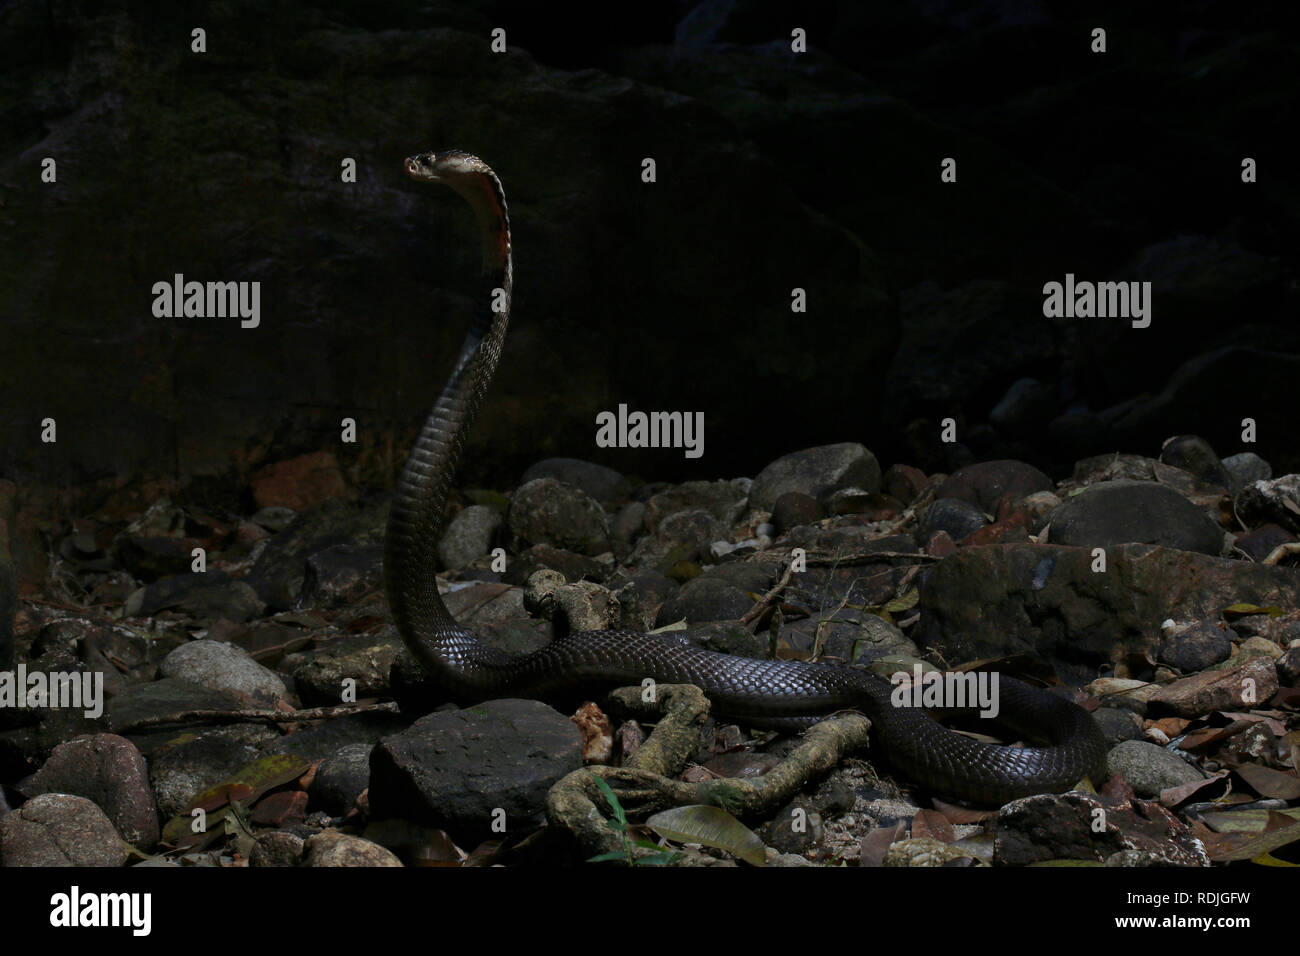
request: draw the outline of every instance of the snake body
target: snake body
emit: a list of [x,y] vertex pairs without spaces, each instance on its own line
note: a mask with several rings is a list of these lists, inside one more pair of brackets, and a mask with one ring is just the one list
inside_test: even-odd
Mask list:
[[452,372],[423,427],[395,488],[385,546],[385,579],[394,620],[407,646],[450,699],[463,704],[503,697],[559,700],[650,679],[660,682],[697,684],[711,700],[715,714],[763,728],[805,725],[839,709],[858,709],[872,718],[874,739],[898,773],[932,791],[975,802],[996,803],[1039,792],[1059,792],[1100,769],[1108,745],[1091,717],[1075,704],[1007,677],[1001,677],[999,701],[1002,721],[1048,738],[1049,746],[1018,748],[980,743],[944,727],[917,708],[892,706],[889,683],[855,668],[818,663],[748,659],[707,651],[660,637],[632,631],[588,631],[569,634],[528,655],[511,656],[481,643],[449,613],[436,588],[436,558],[446,502],[467,431],[494,375],[508,326],[513,286],[513,266],[508,208],[499,178],[483,160],[459,151],[421,153],[405,160],[411,178],[448,185],[468,202],[477,218],[483,242],[483,264],[488,286],[482,311],[473,318]]

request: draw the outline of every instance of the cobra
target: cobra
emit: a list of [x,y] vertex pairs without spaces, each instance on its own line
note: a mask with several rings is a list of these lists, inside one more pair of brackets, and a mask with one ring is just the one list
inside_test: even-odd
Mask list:
[[486,645],[453,618],[439,595],[436,578],[437,546],[443,529],[445,508],[467,432],[493,378],[509,324],[514,276],[509,212],[500,179],[484,161],[463,151],[414,154],[405,161],[406,172],[417,181],[446,184],[469,203],[479,226],[487,287],[482,310],[473,317],[449,378],[421,430],[395,489],[385,543],[385,584],[395,623],[405,642],[448,699],[463,704],[505,696],[564,701],[641,681],[697,684],[710,699],[716,715],[757,727],[803,727],[839,709],[858,709],[871,718],[873,742],[898,774],[935,793],[976,802],[997,803],[1038,792],[1060,792],[1101,768],[1108,745],[1089,713],[1071,702],[1004,676],[1000,681],[1000,722],[1047,739],[1047,745],[1020,748],[983,743],[944,727],[919,708],[892,706],[890,683],[853,667],[822,663],[749,659],[713,652],[641,632],[600,630],[567,634],[529,655],[512,656]]

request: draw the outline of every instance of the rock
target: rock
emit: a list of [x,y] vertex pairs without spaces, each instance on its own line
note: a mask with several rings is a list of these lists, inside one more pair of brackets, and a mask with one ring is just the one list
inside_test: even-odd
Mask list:
[[941,531],[946,532],[953,540],[960,540],[984,527],[988,522],[986,515],[978,506],[954,497],[943,497],[935,500],[926,510],[917,532],[917,544],[924,544]]
[[401,731],[408,725],[409,717],[382,711],[373,711],[345,715],[303,726],[290,735],[278,737],[264,744],[262,750],[267,753],[289,753],[314,761],[328,759],[346,747],[355,744],[363,744],[370,748],[383,737]]
[[252,476],[250,484],[254,502],[258,508],[281,507],[301,511],[326,499],[342,497],[347,494],[347,486],[337,459],[331,452],[315,452],[265,466]]
[[362,634],[329,644],[310,654],[293,672],[294,685],[305,707],[334,706],[343,702],[344,682],[350,680],[357,699],[389,696],[390,690],[390,670],[401,647],[401,639],[394,634],[385,639],[373,635]]
[[685,584],[661,606],[654,626],[661,627],[684,619],[689,623],[716,621],[735,621],[749,611],[756,602],[741,588],[724,580],[708,575],[702,575]]
[[1012,460],[998,460],[969,465],[952,474],[940,484],[935,493],[936,499],[956,498],[975,506],[986,514],[997,514],[1002,499],[1009,498],[1014,503],[1035,492],[1054,490],[1054,484],[1049,477],[1037,469],[1023,462]]
[[1152,482],[1117,480],[1095,485],[1068,500],[1052,514],[1050,535],[1053,544],[1108,548],[1127,543],[1144,543],[1217,556],[1223,549],[1223,530],[1200,509],[1166,486]]
[[1270,521],[1249,532],[1238,536],[1233,545],[1249,555],[1254,561],[1259,562],[1265,559],[1280,545],[1296,541],[1298,536]]
[[1292,533],[1300,533],[1300,474],[1288,474],[1275,479],[1258,481],[1242,489],[1237,499],[1238,512],[1243,519],[1252,524],[1272,522],[1282,526]]
[[337,608],[358,602],[367,595],[383,588],[383,548],[379,546],[360,547],[352,545],[336,545],[318,552],[307,559],[300,602],[301,607],[320,608]]
[[776,813],[767,827],[764,842],[782,854],[797,854],[807,852],[822,840],[824,833],[822,817],[813,806],[807,797],[799,796]]
[[687,631],[666,632],[658,636],[667,641],[681,640],[702,649],[744,658],[761,659],[768,657],[769,641],[768,636],[752,634],[745,626],[733,621],[714,621],[691,625]]
[[303,856],[305,843],[304,839],[296,834],[282,830],[258,832],[254,838],[255,844],[249,858],[249,865],[255,867],[290,867],[300,865]]
[[261,752],[255,747],[224,733],[208,732],[192,740],[182,741],[151,757],[149,767],[150,783],[156,798],[159,813],[165,820],[187,812],[192,800],[210,787],[226,779],[258,758]]
[[1202,482],[1228,489],[1232,484],[1231,476],[1207,441],[1199,436],[1185,435],[1169,439],[1162,448],[1160,458],[1162,462],[1188,471]]
[[1163,790],[1204,779],[1206,774],[1164,748],[1141,740],[1132,739],[1121,742],[1111,749],[1107,757],[1107,776],[1120,775],[1140,797],[1158,798]]
[[652,496],[648,501],[645,519],[646,527],[652,532],[656,531],[665,518],[682,511],[693,509],[704,509],[725,528],[736,523],[745,510],[748,496],[745,490],[732,481],[715,481],[691,481]]
[[237,694],[216,689],[212,689],[180,679],[166,678],[150,683],[135,685],[108,701],[107,712],[110,729],[115,731],[149,717],[169,715],[191,710],[223,710],[242,709],[247,705]]
[[[1190,827],[1157,803],[1135,800],[1113,805],[1092,794],[1075,792],[1027,797],[1007,804],[999,812],[995,833],[994,862],[998,865],[1021,866],[1049,860],[1070,859],[1108,861],[1127,851],[1136,851],[1145,862],[1169,866],[1209,866],[1209,861],[1203,846]],[[1093,826],[1100,820],[1104,827],[1099,833]]]
[[223,618],[239,623],[248,621],[262,613],[263,605],[254,589],[243,581],[232,580],[226,572],[217,570],[182,574],[156,581],[133,593],[126,603],[126,613],[130,616],[152,616],[163,610],[171,609],[184,612],[194,617],[207,620]]
[[589,557],[544,544],[537,544],[509,560],[503,579],[508,584],[525,585],[534,573],[544,569],[556,571],[569,581],[585,580],[600,583],[607,575],[607,566]]
[[[1105,410],[1112,422],[1108,440],[1113,445],[1150,448],[1188,422],[1196,422],[1199,431],[1222,446],[1237,439],[1241,429],[1241,415],[1237,408],[1237,392],[1242,382],[1251,382],[1253,405],[1260,410],[1254,416],[1260,436],[1281,436],[1293,433],[1289,414],[1285,410],[1291,402],[1291,387],[1300,375],[1300,355],[1231,345],[1189,358],[1173,372],[1160,392],[1128,407]],[[1297,458],[1286,440],[1269,438],[1259,445],[1264,454],[1284,469]]]
[[681,562],[696,561],[706,552],[712,542],[722,537],[727,530],[706,510],[699,507],[676,512],[663,520],[654,534],[642,537],[638,542],[629,563],[637,567],[649,567],[677,578],[672,569]]
[[1251,564],[1150,545],[1126,544],[1108,550],[1106,573],[1094,573],[1089,549],[1025,544],[961,548],[932,568],[920,589],[921,622],[912,636],[923,646],[941,646],[949,660],[972,660],[1014,653],[1037,654],[1059,662],[1062,676],[1078,681],[1090,680],[1097,666],[1110,663],[1116,648],[1155,652],[1162,624],[1174,607],[1186,618],[1218,619],[1224,607],[1240,602],[1287,607],[1300,606],[1300,580],[1292,569]]
[[527,618],[523,600],[523,589],[496,582],[466,582],[469,586],[456,588],[443,596],[445,604],[452,615],[460,624],[477,630],[487,625],[508,624]]
[[260,509],[251,516],[251,521],[272,534],[278,533],[288,527],[298,513],[292,508],[274,505]]
[[443,568],[454,569],[463,568],[479,557],[490,552],[493,537],[504,519],[497,509],[481,505],[470,505],[461,510],[451,521],[438,546],[439,559]]
[[112,547],[113,556],[120,565],[138,579],[149,581],[189,572],[194,561],[193,550],[203,545],[199,540],[191,538],[164,536],[143,536],[122,534],[115,538]]
[[493,831],[493,822],[503,814],[506,834],[541,823],[547,791],[564,776],[581,766],[582,741],[578,730],[566,717],[539,701],[507,700],[488,701],[462,710],[430,714],[417,720],[407,731],[383,739],[371,755],[370,807],[376,820],[394,816],[426,823],[471,838],[487,838]]
[[285,529],[274,536],[261,551],[252,569],[242,580],[254,589],[270,611],[292,610],[302,590],[307,560],[312,555],[338,545],[349,545],[362,548],[382,546],[385,538],[388,509],[387,503],[375,502],[359,507],[337,498],[329,498],[300,512]]
[[[102,675],[104,692],[111,696],[125,691],[131,683],[141,680],[151,680],[155,675],[155,658],[166,651],[169,642],[148,634],[142,635],[121,624],[109,625],[90,618],[76,616],[53,620],[43,626],[31,646],[28,664],[30,670],[36,658],[42,658],[49,654],[61,654],[78,662],[74,669]],[[62,670],[67,668],[48,667],[47,670]]]
[[811,524],[821,518],[821,510],[815,498],[800,492],[785,492],[775,501],[772,512],[772,522],[779,535],[794,527]]
[[1197,621],[1183,627],[1170,630],[1165,635],[1158,648],[1157,659],[1184,673],[1190,673],[1202,670],[1227,659],[1231,653],[1230,632],[1226,632],[1208,621]]
[[625,604],[622,587],[629,586],[635,589],[637,597],[636,604],[640,614],[642,626],[634,629],[641,630],[652,625],[662,605],[678,590],[679,586],[675,581],[652,569],[621,572],[611,579],[611,584],[621,601]]
[[29,799],[43,793],[66,793],[88,798],[102,810],[124,840],[143,851],[149,851],[158,841],[160,833],[157,811],[144,759],[137,748],[126,739],[111,733],[79,738],[56,747],[40,770],[22,782],[18,789]]
[[1295,687],[1300,680],[1300,646],[1289,648],[1276,662],[1276,667],[1279,676],[1286,686]]
[[1101,706],[1091,714],[1107,740],[1114,744],[1124,741],[1140,739],[1143,731],[1142,721],[1131,710],[1108,706]]
[[1128,678],[1103,677],[1093,680],[1083,688],[1085,692],[1099,699],[1104,700],[1108,708],[1118,709],[1140,715],[1146,714],[1150,699],[1160,688],[1160,684]]
[[859,443],[846,442],[801,450],[778,459],[767,465],[754,480],[749,493],[749,507],[770,512],[781,495],[790,491],[802,492],[816,499],[823,491],[855,486],[874,492],[880,489],[880,467],[873,454]]
[[1266,481],[1272,477],[1272,469],[1269,463],[1253,452],[1244,452],[1225,457],[1221,463],[1230,478],[1230,490],[1235,494],[1247,486],[1261,480]]
[[647,505],[643,502],[635,501],[629,503],[621,508],[610,521],[610,536],[613,541],[629,550],[645,530],[645,520],[647,512]]
[[370,772],[370,755],[373,745],[363,743],[347,745],[323,762],[317,770],[310,789],[313,805],[318,805],[334,816],[342,816],[352,809],[361,793],[369,786]]
[[359,837],[347,835],[334,830],[328,830],[308,838],[304,845],[304,865],[311,867],[399,867],[403,864],[392,852],[377,844]]
[[104,812],[87,798],[70,794],[47,793],[37,796],[0,818],[0,866],[9,867],[119,867],[127,860],[127,847]]
[[1073,472],[1072,483],[1078,485],[1085,486],[1118,480],[1155,481],[1157,460],[1139,455],[1110,453],[1082,459],[1076,462]]
[[631,490],[630,482],[618,471],[595,463],[569,458],[550,458],[535,463],[525,471],[520,481],[521,486],[540,478],[551,478],[579,489],[605,507],[611,509],[617,507],[626,500]]
[[2,510],[0,512],[0,668],[7,668],[12,658],[14,634],[13,626],[17,608],[17,578],[12,558],[9,552],[8,529]]
[[800,855],[796,854],[777,854],[766,861],[767,867],[810,867],[814,865],[811,861]]
[[593,556],[609,550],[609,526],[607,516],[597,501],[578,488],[564,484],[551,477],[531,480],[519,488],[512,497],[507,522],[519,549],[535,544],[542,543]]
[[254,661],[242,648],[217,641],[198,640],[174,649],[162,662],[161,671],[164,677],[177,679],[216,690],[225,691],[238,696],[248,705],[269,707],[286,700],[288,695],[284,684],[273,672]]
[[929,478],[920,469],[904,464],[893,464],[884,474],[882,481],[882,491],[906,505],[910,505],[929,486]]
[[1260,707],[1276,693],[1279,685],[1275,666],[1271,658],[1257,657],[1231,670],[1210,671],[1184,678],[1162,687],[1151,699],[1151,706],[1183,717],[1197,717],[1219,710],[1239,711]]

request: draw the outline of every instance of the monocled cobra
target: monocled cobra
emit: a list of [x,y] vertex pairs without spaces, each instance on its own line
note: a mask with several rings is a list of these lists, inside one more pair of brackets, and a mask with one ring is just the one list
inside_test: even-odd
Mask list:
[[414,155],[406,160],[406,173],[418,180],[449,185],[471,205],[482,233],[484,271],[488,279],[481,312],[474,317],[449,379],[421,431],[396,487],[387,532],[385,562],[387,591],[394,619],[403,639],[449,700],[464,704],[501,697],[559,700],[650,680],[698,685],[712,702],[714,714],[757,727],[805,726],[838,709],[858,709],[873,720],[873,739],[899,774],[936,793],[978,802],[999,802],[1034,793],[1061,792],[1100,768],[1108,745],[1089,714],[1069,701],[1003,676],[999,683],[1001,720],[1050,740],[1048,746],[1019,748],[981,743],[944,727],[918,708],[891,706],[891,684],[851,666],[734,657],[634,631],[591,631],[567,634],[528,656],[511,656],[481,643],[448,612],[436,586],[437,550],[444,523],[444,510],[467,431],[494,375],[508,326],[513,281],[511,239],[507,206],[500,180],[485,162],[462,151]]

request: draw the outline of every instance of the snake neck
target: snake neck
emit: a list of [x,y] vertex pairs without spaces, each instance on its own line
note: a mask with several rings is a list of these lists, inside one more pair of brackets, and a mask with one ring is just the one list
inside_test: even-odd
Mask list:
[[473,317],[450,376],[426,420],[398,480],[390,512],[385,545],[385,580],[394,622],[407,645],[427,669],[453,681],[463,665],[484,652],[471,635],[457,624],[439,595],[437,584],[437,547],[444,528],[444,513],[465,439],[496,368],[508,327],[513,291],[513,264],[509,218],[503,189],[497,175],[483,163],[482,171],[442,180],[466,200],[475,213],[483,239],[483,262],[487,291]]

